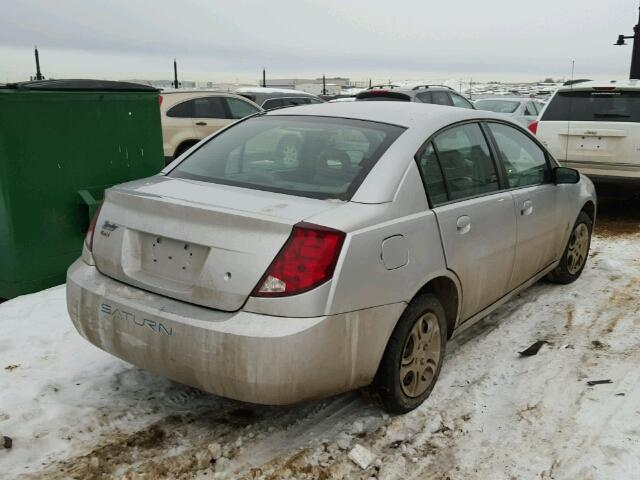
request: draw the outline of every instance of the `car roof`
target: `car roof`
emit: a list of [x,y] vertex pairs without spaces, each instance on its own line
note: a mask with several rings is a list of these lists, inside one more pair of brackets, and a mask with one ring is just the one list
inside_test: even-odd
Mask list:
[[269,111],[266,115],[303,115],[347,118],[392,124],[408,128],[417,128],[425,131],[432,128],[436,130],[448,124],[475,118],[504,118],[491,112],[477,111],[455,107],[415,102],[348,102],[326,103],[291,107]]
[[289,95],[308,96],[313,96],[313,97],[317,96],[300,90],[290,89],[284,89],[264,87],[242,87],[235,90],[237,94],[249,93],[262,94],[284,94]]
[[480,98],[474,101],[478,102],[483,100],[500,101],[517,101],[522,102],[535,101],[539,101],[539,100],[535,98],[525,97],[488,97],[484,98]]
[[564,85],[558,88],[558,91],[589,91],[593,89],[603,88],[604,89],[609,89],[613,87],[617,89],[632,90],[640,90],[640,82],[637,80],[613,80],[609,81],[587,81],[571,84],[573,85]]

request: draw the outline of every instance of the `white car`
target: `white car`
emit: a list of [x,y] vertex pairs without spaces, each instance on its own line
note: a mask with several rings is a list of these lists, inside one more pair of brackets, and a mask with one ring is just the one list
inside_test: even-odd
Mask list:
[[635,80],[599,82],[588,81],[562,87],[553,96],[541,114],[540,120],[533,126],[532,130],[560,163],[565,166],[577,169],[595,181],[602,184],[640,183],[640,84]]

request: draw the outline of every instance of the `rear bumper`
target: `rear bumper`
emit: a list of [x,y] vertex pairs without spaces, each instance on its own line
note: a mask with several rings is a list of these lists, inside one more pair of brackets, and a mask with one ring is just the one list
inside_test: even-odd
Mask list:
[[369,384],[373,379],[390,333],[405,306],[400,303],[336,315],[310,318],[293,318],[266,316],[242,311],[226,312],[200,307],[146,292],[111,279],[101,274],[95,267],[78,260],[69,269],[67,277],[67,302],[69,314],[78,332],[97,347],[137,366],[215,394],[248,402],[264,404],[288,404],[342,392]]
[[576,169],[587,176],[595,182],[610,183],[629,182],[640,181],[640,165],[625,163],[609,163],[581,161],[568,161],[560,160],[559,162],[564,166]]

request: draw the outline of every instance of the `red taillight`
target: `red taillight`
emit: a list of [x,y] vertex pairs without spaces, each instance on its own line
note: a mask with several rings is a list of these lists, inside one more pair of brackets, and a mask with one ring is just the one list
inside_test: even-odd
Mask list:
[[163,100],[163,96],[161,95],[159,95],[159,104],[161,107]]
[[289,238],[252,292],[252,296],[263,297],[279,297],[293,295],[305,292],[318,286],[332,278],[345,236],[344,232],[304,222],[295,225]]
[[96,210],[92,219],[90,223],[89,228],[86,235],[85,242],[86,246],[90,252],[92,252],[93,246],[93,239],[97,221],[101,210],[102,204],[100,204]]
[[534,121],[528,125],[528,129],[534,134],[538,133],[537,132],[538,124],[539,122],[536,120]]

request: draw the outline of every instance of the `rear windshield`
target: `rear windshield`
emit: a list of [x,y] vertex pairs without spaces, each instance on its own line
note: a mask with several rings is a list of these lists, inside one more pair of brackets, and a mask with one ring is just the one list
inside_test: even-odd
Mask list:
[[476,109],[481,110],[490,111],[498,113],[502,113],[506,114],[515,112],[520,104],[521,103],[517,101],[497,100],[479,100],[474,103]]
[[349,200],[375,163],[405,129],[397,126],[368,121],[324,117],[279,115],[254,117],[241,122],[216,136],[195,151],[169,173],[170,177],[193,179],[215,183],[324,199],[332,198]]
[[550,102],[542,117],[542,121],[583,121],[596,122],[600,121],[609,122],[640,122],[640,92],[630,91],[617,91],[613,92],[599,91],[569,91],[557,93]]
[[368,101],[411,101],[411,96],[398,92],[389,91],[381,90],[371,90],[360,93],[356,97],[357,100]]

